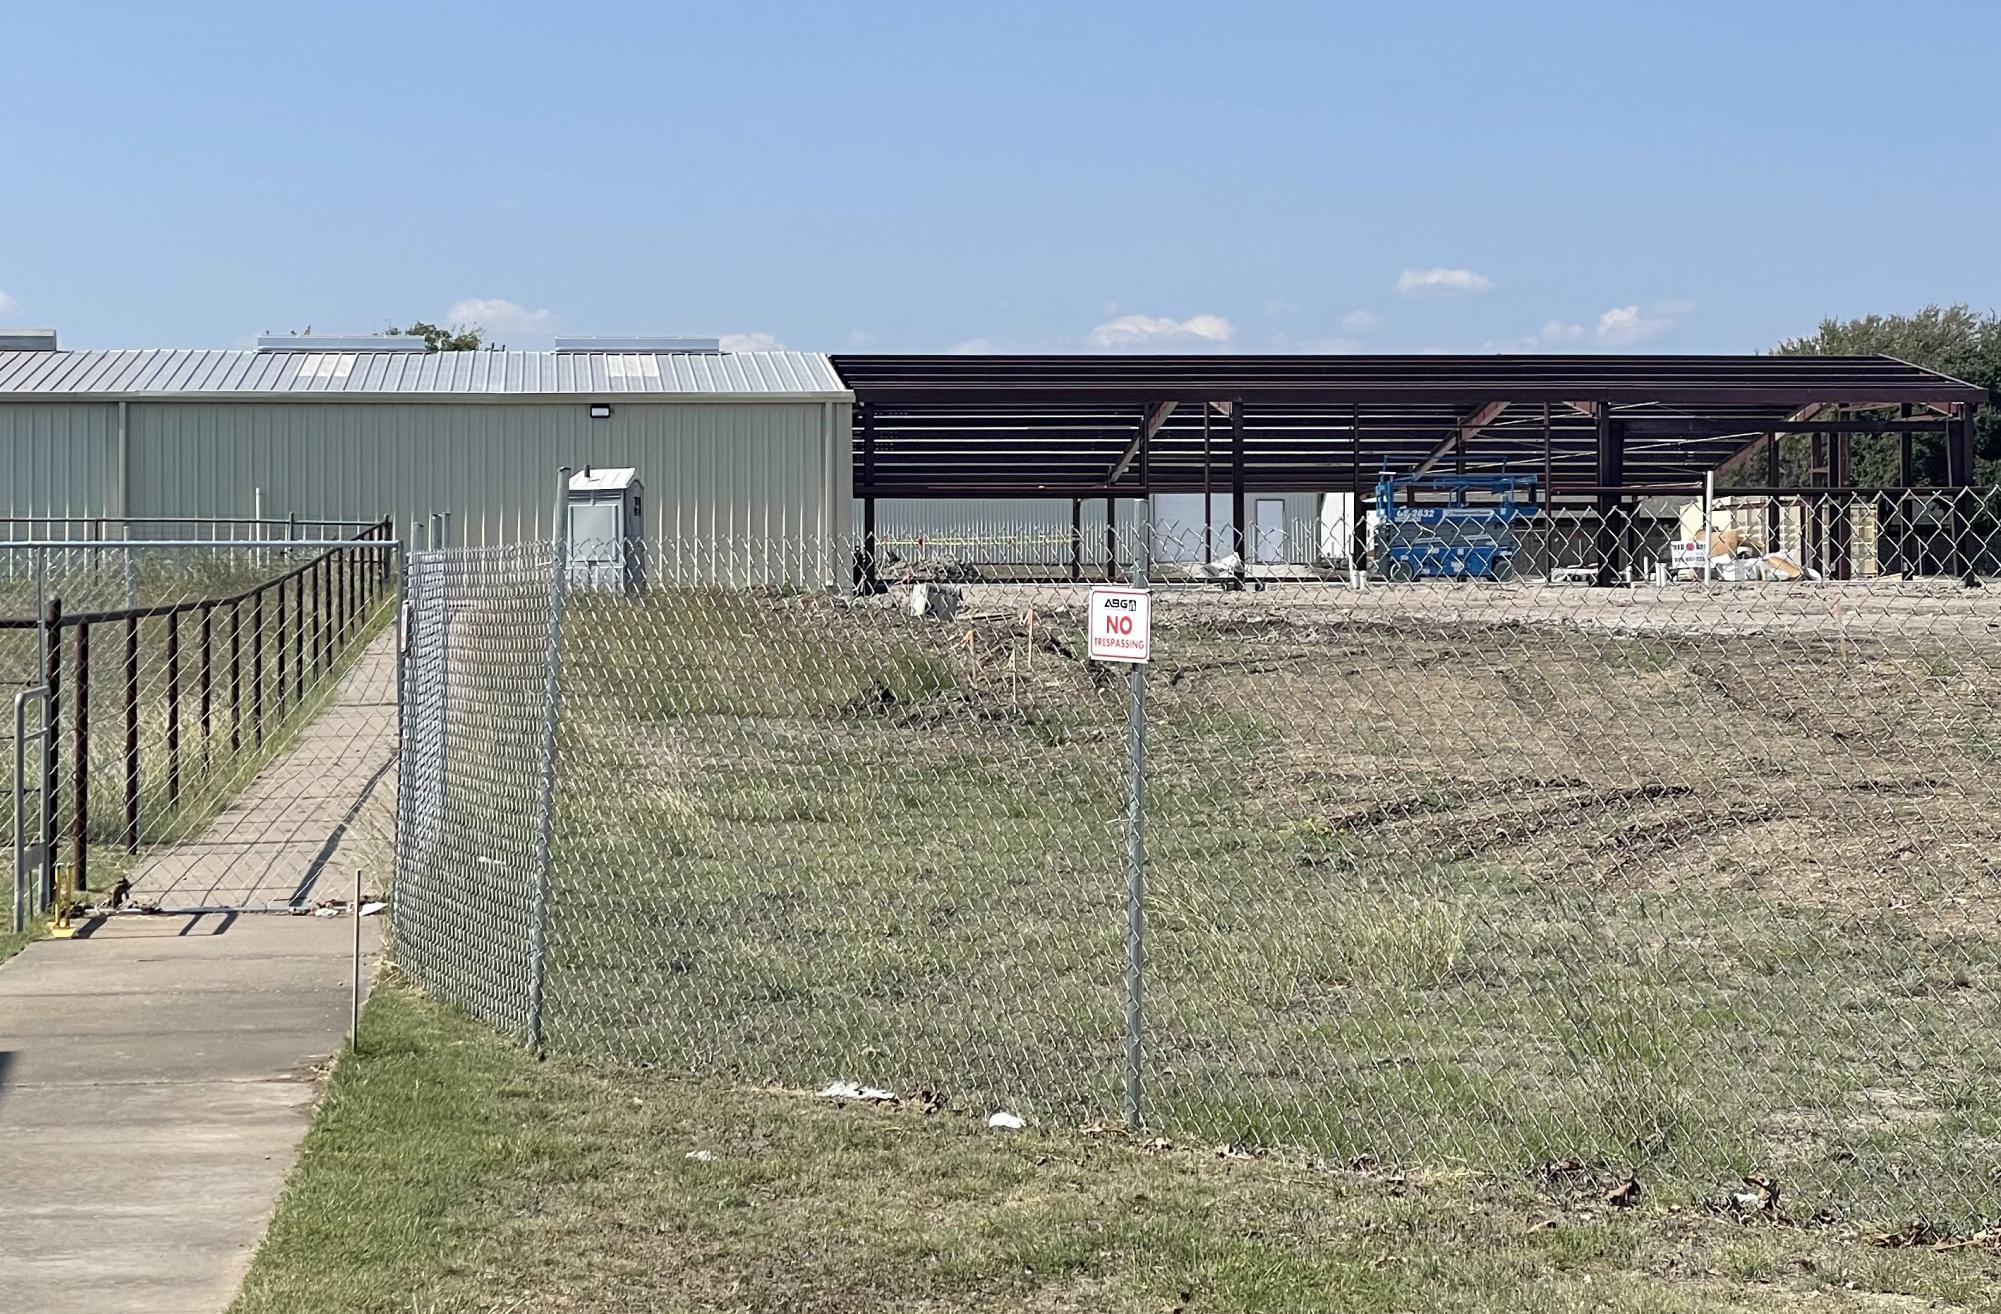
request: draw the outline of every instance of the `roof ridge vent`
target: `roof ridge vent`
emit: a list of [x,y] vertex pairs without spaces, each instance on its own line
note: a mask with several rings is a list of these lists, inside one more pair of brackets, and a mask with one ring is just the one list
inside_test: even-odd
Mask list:
[[554,339],[554,350],[559,353],[647,353],[670,354],[721,354],[720,338],[711,337],[670,336],[559,336]]
[[15,351],[56,352],[58,348],[57,341],[57,331],[53,329],[12,328],[0,330],[0,350]]
[[264,352],[342,353],[364,353],[423,352],[429,349],[423,337],[408,335],[283,335],[260,335],[257,339],[257,351]]

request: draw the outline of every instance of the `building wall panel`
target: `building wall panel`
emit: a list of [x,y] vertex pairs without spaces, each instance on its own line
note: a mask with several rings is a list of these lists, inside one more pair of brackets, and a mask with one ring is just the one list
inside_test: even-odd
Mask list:
[[[449,513],[449,541],[458,545],[492,545],[548,536],[561,466],[634,466],[643,479],[649,538],[710,541],[758,536],[795,552],[848,531],[849,406],[836,402],[614,402],[611,418],[592,420],[583,402],[421,402],[406,403],[141,401],[127,403],[125,508],[134,516],[247,517],[260,505],[265,516],[302,521],[392,519],[399,535],[422,545],[434,514]],[[117,403],[0,403],[0,516],[107,515],[120,509]]]
[[19,403],[0,406],[0,515],[9,518],[0,525],[0,538],[25,538],[50,534],[50,526],[19,523],[21,517],[93,517],[115,513],[118,409],[116,403],[56,403]]
[[136,403],[129,409],[134,514],[248,515],[260,489],[266,515],[358,519],[391,513],[401,531],[438,513],[450,513],[453,542],[480,546],[548,535],[559,467],[632,465],[646,484],[652,534],[703,538],[775,524],[793,533],[819,533],[824,527],[825,434],[828,409],[819,404],[622,404],[609,419],[591,420],[582,404]]

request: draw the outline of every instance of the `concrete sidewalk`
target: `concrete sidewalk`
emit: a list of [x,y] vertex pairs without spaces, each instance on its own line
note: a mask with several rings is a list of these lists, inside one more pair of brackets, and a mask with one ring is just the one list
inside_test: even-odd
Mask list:
[[[310,1119],[320,1073],[343,1040],[350,1016],[351,921],[263,914],[129,920],[102,928],[86,940],[38,942],[0,969],[0,1308],[40,1314],[219,1314],[232,1300]],[[377,919],[364,919],[364,985],[375,954]]]
[[287,750],[264,766],[197,834],[168,845],[149,847],[130,874],[133,901],[173,908],[292,903],[349,896],[353,871],[371,847],[381,857],[393,829],[396,739],[395,634],[390,630],[373,639],[343,676],[334,696]]
[[[231,1303],[310,1120],[320,1076],[349,1028],[354,922],[253,911],[239,914],[123,916],[88,924],[77,939],[38,942],[0,968],[0,1311],[42,1314],[219,1314]],[[144,854],[132,873],[135,901],[183,907],[348,896],[367,841],[386,841],[393,822],[394,637],[387,634],[370,643],[317,719],[191,839]],[[364,981],[372,971],[380,921],[363,920]]]

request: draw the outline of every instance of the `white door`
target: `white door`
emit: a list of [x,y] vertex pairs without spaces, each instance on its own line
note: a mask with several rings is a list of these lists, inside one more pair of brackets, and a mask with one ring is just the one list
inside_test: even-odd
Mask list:
[[1286,541],[1285,506],[1283,499],[1259,498],[1255,505],[1255,536],[1253,561],[1259,564],[1284,563],[1288,558]]

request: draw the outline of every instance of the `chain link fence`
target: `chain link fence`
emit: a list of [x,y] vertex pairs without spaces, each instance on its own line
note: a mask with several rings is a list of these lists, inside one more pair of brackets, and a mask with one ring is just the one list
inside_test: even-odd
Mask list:
[[393,926],[398,963],[435,992],[527,1040],[538,1036],[543,957],[537,950],[544,932],[549,874],[544,838],[549,808],[550,646],[555,637],[555,549],[545,544],[522,547],[446,550],[414,554],[407,576],[408,617]]
[[1613,588],[1598,550],[1629,525],[1517,524],[1513,549],[1550,564],[1534,573],[1394,564],[1218,566],[1131,528],[1120,541],[1121,574],[1151,558],[1153,660],[1145,672],[1143,973],[1128,983],[1129,677],[1085,657],[1088,585],[1065,578],[937,581],[912,570],[859,590],[826,564],[773,543],[648,544],[643,590],[563,589],[565,548],[430,553],[415,560],[396,928],[400,963],[428,987],[546,1048],[798,1088],[849,1080],[1057,1123],[1118,1123],[1135,1094],[1146,1126],[1198,1144],[1297,1148],[1339,1163],[1458,1167],[1547,1181],[1633,1174],[1663,1200],[1727,1200],[1748,1172],[1778,1180],[1797,1215],[1971,1224],[2001,1215],[2001,722],[2001,594],[1956,578],[1991,561],[1990,523],[1972,503],[1937,553],[1945,576],[1839,533],[1843,508],[1816,508],[1803,551],[1731,526],[1651,543],[1635,532]]

